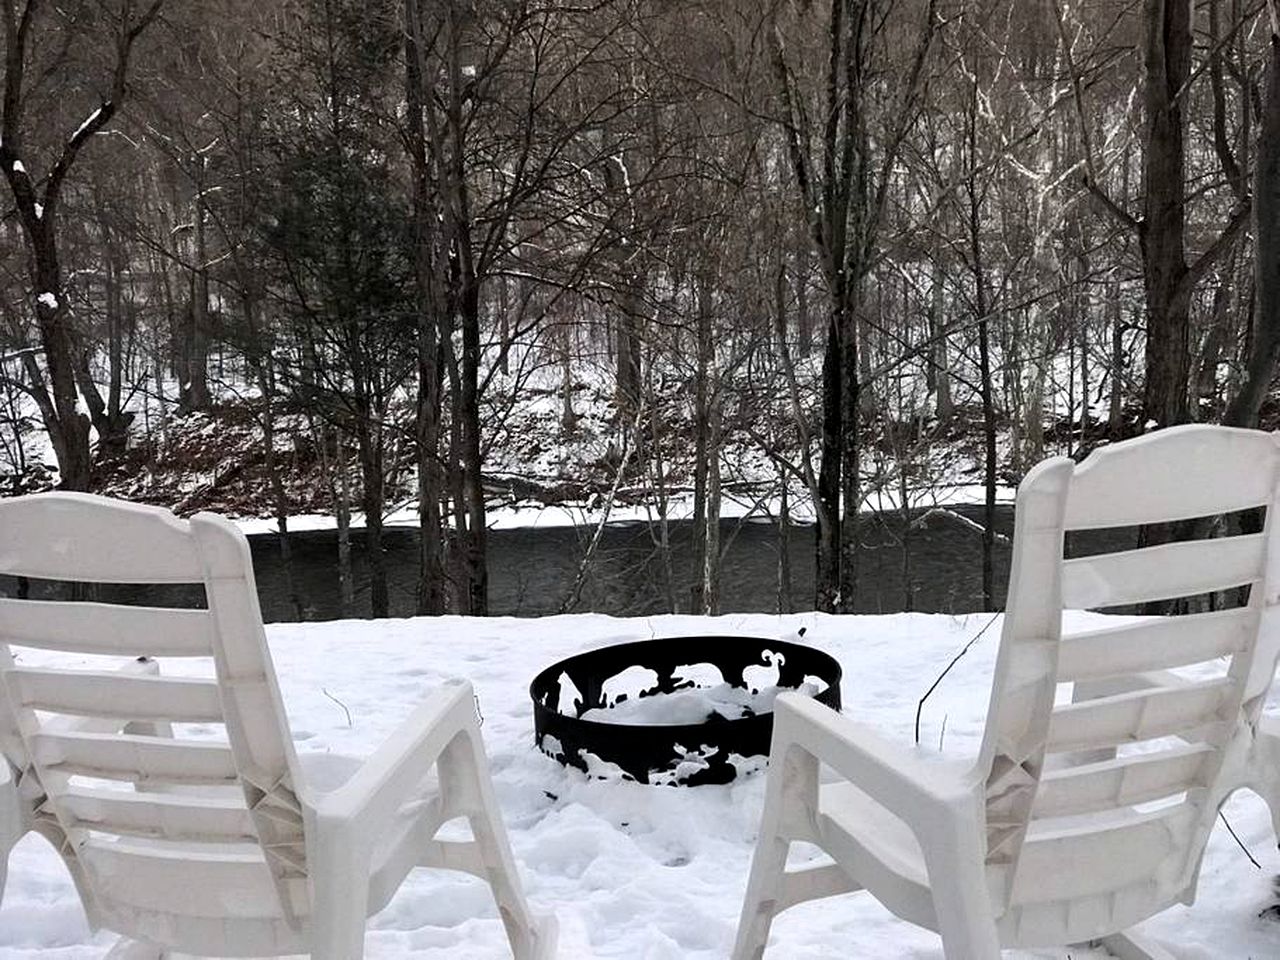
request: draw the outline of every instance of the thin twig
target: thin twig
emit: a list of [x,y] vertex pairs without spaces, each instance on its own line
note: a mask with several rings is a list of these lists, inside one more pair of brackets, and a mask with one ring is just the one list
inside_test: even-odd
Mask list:
[[343,711],[346,716],[347,721],[347,725],[349,729],[353,728],[353,722],[351,713],[345,704],[340,700],[334,696],[326,689],[322,687],[322,693],[329,699],[338,705]]
[[632,431],[624,433],[621,457],[611,489],[605,502],[596,528],[580,562],[574,582],[561,604],[558,613],[562,614],[570,612],[579,602],[586,577],[619,492],[623,477],[630,460],[634,444],[631,442],[632,434],[639,429],[642,411],[637,411]]
[[916,744],[920,744],[920,729],[921,717],[924,704],[959,661],[999,618],[1001,614],[997,613],[993,615],[977,634],[972,637],[935,680],[918,702],[915,719],[914,738]]
[[1263,869],[1261,864],[1252,854],[1238,836],[1223,813],[1219,810],[1219,817],[1231,836],[1253,865],[1260,870]]

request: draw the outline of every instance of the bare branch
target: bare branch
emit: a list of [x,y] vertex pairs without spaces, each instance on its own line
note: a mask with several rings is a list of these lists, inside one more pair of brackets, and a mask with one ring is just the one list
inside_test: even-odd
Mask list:
[[120,29],[110,97],[94,110],[66,142],[50,173],[44,194],[45,215],[52,217],[64,181],[79,152],[91,137],[106,127],[116,112],[125,95],[129,64],[135,42],[157,17],[165,0],[153,0],[140,18],[131,25],[129,21],[130,2],[122,4]]
[[1136,233],[1141,234],[1143,227],[1143,223],[1116,204],[1107,193],[1098,186],[1087,173],[1081,179],[1082,185],[1095,200],[1100,207],[1120,224]]
[[1228,251],[1250,219],[1252,206],[1247,200],[1236,207],[1228,224],[1219,235],[1201,255],[1189,267],[1184,281],[1194,286],[1201,279],[1223,254]]

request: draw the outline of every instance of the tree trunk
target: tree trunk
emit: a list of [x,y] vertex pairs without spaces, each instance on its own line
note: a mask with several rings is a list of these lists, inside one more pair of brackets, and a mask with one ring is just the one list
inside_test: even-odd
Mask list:
[[790,532],[791,524],[787,473],[779,468],[779,509],[777,525],[778,537],[778,589],[777,610],[778,614],[788,614],[793,612],[793,580],[790,547]]
[[362,488],[362,508],[365,515],[365,548],[369,575],[370,607],[371,617],[384,618],[389,615],[389,598],[386,561],[383,543],[383,511],[385,503],[383,460],[383,446],[379,435],[380,427],[371,423],[372,413],[364,406],[356,423],[357,452],[360,460]]
[[[984,430],[984,474],[985,486],[984,519],[982,538],[982,583],[984,610],[990,611],[995,609],[994,585],[994,545],[996,510],[997,454],[997,438],[991,369],[989,335],[989,321],[984,318],[979,325],[979,358]],[[980,303],[978,308],[983,311],[986,307]]]
[[417,458],[419,517],[419,571],[416,595],[417,615],[438,615],[445,612],[441,514],[440,423],[442,408],[442,376],[438,338],[440,317],[447,308],[447,292],[443,284],[447,271],[446,247],[438,227],[438,211],[431,199],[431,172],[423,114],[424,108],[435,109],[427,103],[423,64],[425,53],[419,0],[405,0],[405,78],[409,128],[408,150],[413,181],[412,199],[414,256],[413,260],[417,299],[416,327],[418,389],[415,431]]
[[[1079,356],[1080,384],[1080,422],[1078,442],[1074,448],[1077,452],[1084,449],[1090,424],[1090,404],[1089,321],[1089,304],[1085,302],[1082,293],[1074,299],[1076,304],[1075,315]],[[1073,282],[1080,291],[1089,274],[1089,264],[1083,256],[1077,262],[1078,275]]]
[[696,614],[704,610],[704,574],[707,543],[706,536],[707,494],[709,465],[708,458],[710,425],[708,380],[714,352],[709,301],[705,282],[696,280],[697,311],[696,330],[696,367],[694,391],[694,488],[691,550],[693,575],[690,584],[690,611]]
[[[134,413],[122,410],[124,367],[125,306],[122,293],[123,277],[126,268],[118,251],[112,249],[105,259],[104,281],[105,307],[108,347],[108,393],[105,406],[94,425],[99,434],[97,456],[99,460],[122,456],[127,446],[129,428],[134,418]],[[118,243],[117,238],[109,237],[109,242]]]
[[822,430],[818,489],[820,505],[816,527],[815,608],[824,612],[835,612],[840,592],[840,549],[841,545],[840,492],[842,457],[842,357],[843,321],[840,309],[833,305],[830,311],[823,360],[822,385]]
[[[1231,302],[1231,280],[1224,278],[1217,286],[1214,292],[1213,303],[1201,349],[1197,358],[1194,390],[1192,396],[1195,402],[1190,412],[1193,419],[1201,421],[1206,413],[1211,415],[1216,411],[1219,398],[1218,381],[1218,370],[1226,345],[1228,334],[1228,318]],[[1234,277],[1236,272],[1233,263],[1227,277]]]
[[442,488],[440,448],[441,379],[432,319],[419,316],[418,347],[418,398],[416,426],[419,514],[419,573],[416,597],[416,614],[421,615],[439,615],[445,612],[442,520],[440,507]]
[[652,536],[661,567],[662,587],[668,613],[674,614],[679,612],[676,582],[673,566],[669,520],[670,500],[667,482],[667,470],[663,455],[662,418],[656,415],[658,400],[653,381],[653,374],[651,366],[646,379],[646,406],[650,413],[651,448],[652,454],[650,462],[658,519],[657,534]]
[[452,323],[447,317],[445,328],[441,330],[439,345],[444,354],[444,367],[448,380],[451,409],[445,478],[451,511],[452,532],[442,530],[445,535],[444,565],[446,573],[447,608],[453,613],[466,613],[467,605],[464,541],[467,535],[468,524],[462,462],[463,454],[462,418],[459,414],[459,398],[461,394],[461,375],[456,351],[453,346]]
[[941,263],[942,242],[939,238],[932,277],[931,303],[928,315],[929,335],[931,339],[929,372],[935,397],[935,414],[940,425],[945,425],[952,419],[954,408],[952,399],[947,338],[946,333],[944,276]]
[[61,490],[87,491],[90,485],[91,465],[89,438],[90,421],[80,404],[77,388],[75,350],[60,278],[60,268],[50,216],[37,221],[37,228],[29,232],[36,294],[35,312],[43,346],[56,419],[46,424],[59,466]]
[[263,396],[261,422],[263,430],[264,456],[264,467],[270,484],[277,522],[277,541],[286,590],[296,619],[301,622],[304,618],[304,608],[297,588],[292,561],[292,547],[288,526],[288,501],[276,460],[275,445],[275,423],[274,404],[275,380],[270,368],[258,363],[259,386]]
[[1145,363],[1144,412],[1148,429],[1187,422],[1190,364],[1190,288],[1185,247],[1185,149],[1181,93],[1190,76],[1192,45],[1192,4],[1187,0],[1145,0],[1144,77],[1146,116],[1143,219],[1139,235],[1143,264],[1147,329]]
[[1124,348],[1123,334],[1124,330],[1122,306],[1120,302],[1120,285],[1118,281],[1112,281],[1108,286],[1108,309],[1111,335],[1110,354],[1110,397],[1108,423],[1108,433],[1113,440],[1118,438],[1123,426],[1124,418],[1125,372],[1127,360]]
[[985,497],[981,560],[983,609],[988,611],[995,610],[994,587],[994,554],[997,447],[994,396],[991,363],[989,309],[990,303],[983,253],[981,197],[976,179],[978,175],[977,144],[978,89],[975,78],[967,121],[969,171],[968,176],[969,221],[968,228],[975,297],[974,308],[978,322],[980,391],[983,411]]
[[572,359],[573,325],[566,321],[561,325],[559,341],[562,373],[561,386],[561,407],[560,424],[562,432],[566,437],[572,436],[576,430],[577,417],[573,404],[573,389],[574,385]]
[[[209,309],[209,284],[208,280],[204,204],[198,191],[194,207],[195,264],[190,277],[190,305],[184,337],[179,405],[184,412],[203,411],[210,406],[208,379],[208,365],[210,332]],[[197,181],[197,190],[202,189],[202,181]]]
[[337,560],[340,598],[343,615],[348,618],[354,614],[354,578],[352,566],[350,534],[351,522],[351,500],[346,447],[342,430],[334,430],[334,467],[336,479]]
[[812,353],[813,327],[809,303],[809,253],[803,246],[798,245],[795,260],[796,305],[798,350],[800,357],[807,357]]
[[721,398],[717,389],[710,403],[708,441],[707,447],[708,469],[705,520],[705,547],[703,555],[703,614],[711,616],[720,615],[720,526],[721,482],[719,458],[722,435],[722,413]]
[[[854,613],[859,571],[860,538],[859,533],[861,497],[860,421],[862,383],[860,374],[859,335],[857,317],[859,302],[855,292],[846,287],[847,303],[843,310],[843,332],[841,346],[841,409],[840,440],[841,446],[840,481],[841,513],[838,556],[839,568],[839,591],[838,612]],[[856,290],[857,282],[852,277],[846,282]]]
[[[480,338],[479,293],[474,277],[464,265],[464,280],[461,318],[463,347],[461,362],[461,391],[457,408],[462,430],[463,493],[466,506],[468,528],[462,545],[465,576],[466,614],[485,617],[488,613],[487,535],[481,457],[479,395]],[[459,238],[459,247],[470,244],[465,238]]]
[[[1260,410],[1280,358],[1280,36],[1273,32],[1270,41],[1270,52],[1254,181],[1256,320],[1246,380],[1228,407],[1224,420],[1229,426],[1256,427]],[[1272,30],[1280,30],[1280,6],[1271,0]]]

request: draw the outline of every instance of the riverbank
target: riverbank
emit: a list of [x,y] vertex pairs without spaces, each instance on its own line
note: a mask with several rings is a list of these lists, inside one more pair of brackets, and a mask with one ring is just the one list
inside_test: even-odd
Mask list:
[[[547,503],[531,499],[516,501],[492,499],[486,509],[487,529],[500,530],[576,527],[587,528],[601,524],[660,523],[663,518],[654,502],[607,502],[599,495],[588,500]],[[985,503],[985,489],[977,484],[933,488],[908,498],[907,508],[910,513],[974,506]],[[723,495],[720,514],[722,520],[755,520],[774,523],[781,514],[781,499],[777,496],[746,497],[732,492]],[[290,515],[286,521],[291,532],[337,530],[337,519],[328,513]],[[687,522],[694,516],[692,492],[681,491],[667,497],[665,519],[669,522]],[[789,494],[788,515],[792,525],[810,525],[817,517],[806,492]],[[398,505],[383,517],[384,527],[417,527],[419,523],[417,501]],[[247,536],[278,533],[279,525],[276,517],[234,517],[234,521]],[[901,511],[901,499],[888,491],[869,497],[863,513],[869,515]],[[997,504],[1012,505],[1017,490],[1005,485],[997,488]],[[366,525],[363,513],[352,512],[350,528],[361,529]]]
[[[676,388],[661,401],[661,428],[644,427],[644,451],[629,453],[607,374],[587,368],[574,390],[575,419],[567,427],[558,403],[559,389],[538,382],[495,381],[486,402],[484,481],[491,528],[592,526],[604,519],[620,522],[689,518],[693,512],[694,445],[691,415]],[[252,390],[227,389],[208,411],[179,415],[172,406],[144,397],[125,454],[97,466],[93,491],[166,507],[183,516],[208,509],[240,521],[245,532],[264,533],[276,530],[276,481],[293,530],[331,529],[343,491],[360,527],[360,477],[351,449],[338,459],[326,427],[281,400],[273,409],[273,456],[268,460],[262,427],[263,406]],[[973,411],[959,408],[946,425],[925,421],[912,425],[913,440],[907,449],[891,448],[869,424],[864,450],[863,510],[876,513],[903,507],[902,471],[907,471],[906,506],[916,509],[984,500],[982,454]],[[727,519],[779,516],[782,494],[779,463],[761,448],[759,415],[743,409],[727,416],[718,460],[723,501],[720,514]],[[35,410],[28,410],[22,434],[22,471],[13,464],[13,443],[0,449],[0,493],[37,492],[57,485],[56,460]],[[416,526],[416,457],[409,438],[394,431],[386,444],[386,525]],[[810,492],[797,475],[786,471],[788,512],[793,523],[814,521]],[[1010,501],[1018,476],[1011,464],[1009,435],[1000,431],[998,500]],[[393,420],[412,419],[407,397],[394,401]],[[798,450],[779,448],[773,454],[793,464],[800,459]],[[784,423],[774,423],[773,432],[785,437],[792,429]]]

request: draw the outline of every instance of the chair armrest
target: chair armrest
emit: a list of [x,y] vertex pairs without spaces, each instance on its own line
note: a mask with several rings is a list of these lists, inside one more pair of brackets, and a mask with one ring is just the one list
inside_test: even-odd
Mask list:
[[782,750],[795,745],[830,767],[879,804],[894,812],[915,829],[940,818],[951,819],[957,811],[973,813],[981,801],[980,780],[973,768],[961,770],[954,765],[927,763],[886,740],[872,729],[834,711],[811,698],[785,692],[775,700],[773,756],[780,759]]
[[314,816],[328,827],[336,827],[370,838],[392,821],[397,812],[408,803],[420,798],[421,785],[440,756],[459,733],[473,727],[478,735],[472,685],[467,682],[458,682],[438,689],[400,725],[346,782],[331,792],[309,794],[308,803]]

